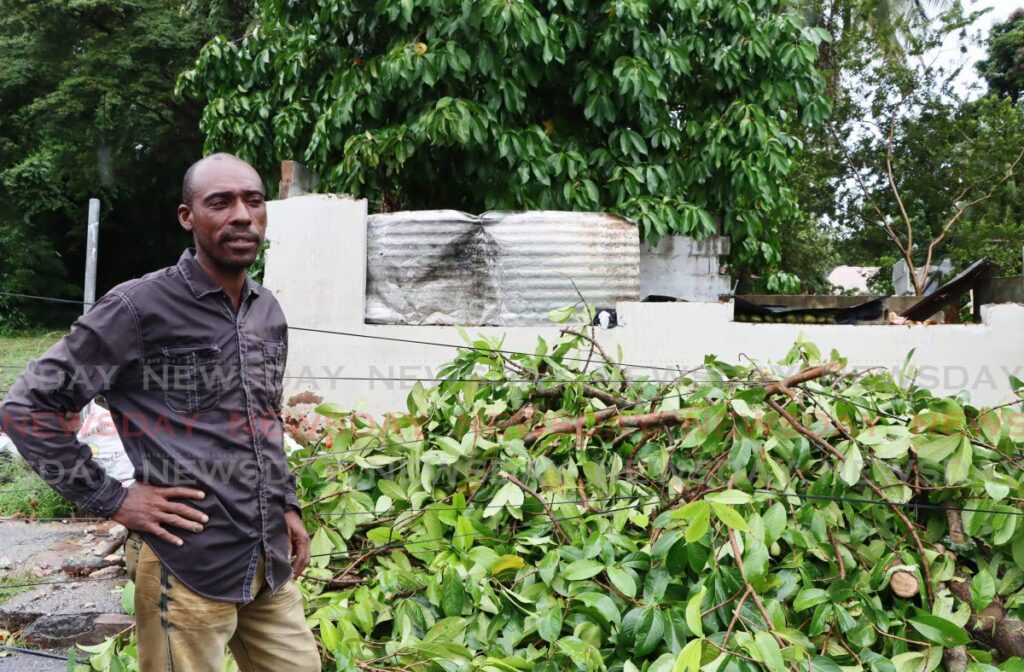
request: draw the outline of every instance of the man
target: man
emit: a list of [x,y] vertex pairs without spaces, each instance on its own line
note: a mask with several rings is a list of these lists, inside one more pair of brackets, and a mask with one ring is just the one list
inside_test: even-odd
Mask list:
[[[276,298],[246,275],[264,238],[267,217],[262,179],[252,167],[234,156],[219,153],[197,162],[186,173],[178,216],[182,227],[193,234],[195,249],[186,250],[176,265],[114,287],[76,322],[68,336],[28,367],[0,408],[0,422],[26,460],[57,491],[89,512],[112,518],[131,530],[125,549],[130,570],[134,573],[140,671],[219,672],[227,645],[243,671],[319,671],[318,649],[304,618],[302,597],[292,578],[307,567],[309,542],[283,449],[280,409],[287,344],[287,324]],[[64,418],[101,393],[105,396],[128,455],[134,465],[136,482],[127,489],[100,470],[87,446],[80,444]]]

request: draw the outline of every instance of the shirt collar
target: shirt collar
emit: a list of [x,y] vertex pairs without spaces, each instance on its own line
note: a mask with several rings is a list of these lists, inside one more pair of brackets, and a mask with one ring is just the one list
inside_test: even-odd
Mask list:
[[[221,292],[223,288],[211,279],[195,258],[195,248],[190,247],[183,252],[178,262],[177,267],[196,298],[201,298],[210,294]],[[248,295],[259,296],[259,285],[247,275],[245,279],[242,295],[243,299]]]

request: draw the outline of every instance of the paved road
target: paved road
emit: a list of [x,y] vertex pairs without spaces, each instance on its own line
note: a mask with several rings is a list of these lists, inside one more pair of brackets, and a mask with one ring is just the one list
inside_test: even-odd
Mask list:
[[[58,660],[17,653],[0,658],[0,672],[65,672],[67,668],[66,660]],[[48,651],[55,655],[66,656],[66,652],[60,651]]]
[[[8,574],[41,582],[65,580],[69,578],[60,569],[64,561],[71,557],[80,557],[104,542],[105,537],[95,538],[85,533],[98,527],[106,529],[108,524],[96,525],[83,522],[30,522],[6,519],[0,521],[0,556],[8,567],[6,571],[0,570],[0,575]],[[18,613],[62,614],[87,611],[94,612],[121,613],[120,596],[114,589],[124,583],[123,572],[108,580],[47,584],[12,597],[0,604],[0,609]],[[20,653],[0,651],[0,672],[63,672],[67,671],[66,650],[53,650],[44,652],[61,656],[61,660]],[[47,569],[47,574],[37,578],[32,575],[35,569]],[[85,654],[79,651],[79,658],[84,660]]]

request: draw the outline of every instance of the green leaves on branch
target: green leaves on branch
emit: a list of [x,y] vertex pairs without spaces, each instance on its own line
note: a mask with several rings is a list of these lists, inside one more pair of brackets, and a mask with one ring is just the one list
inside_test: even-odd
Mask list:
[[[702,371],[670,383],[634,377],[623,387],[619,367],[607,362],[584,374],[570,358],[586,352],[590,344],[569,333],[556,341],[505,361],[487,350],[501,345],[485,336],[469,340],[482,350],[462,352],[439,372],[445,383],[411,392],[408,411],[376,421],[326,405],[322,434],[331,437],[292,454],[315,560],[301,584],[328,669],[352,672],[373,667],[441,672],[843,672],[933,672],[949,648],[965,646],[977,661],[971,672],[1020,672],[1020,659],[1007,656],[971,616],[996,604],[1012,625],[1024,615],[1024,531],[1017,524],[1024,479],[1018,456],[1024,443],[1018,408],[986,409],[899,385],[885,372],[816,380],[802,384],[794,398],[778,396],[787,413],[846,459],[810,442],[764,400],[763,370],[733,366],[709,356]],[[587,390],[623,396],[622,418],[668,411],[674,421],[635,429],[593,416],[605,404]],[[945,484],[946,464],[966,441],[972,448],[963,481]],[[576,419],[582,432],[552,433],[526,448],[522,437],[537,427]],[[892,506],[880,503],[867,482],[877,483],[889,500],[932,505],[902,509],[920,539],[924,552]],[[923,582],[928,571],[934,596],[894,591],[894,577]],[[97,669],[113,669],[116,645],[89,648]],[[821,352],[810,343],[798,343],[792,355],[818,362]],[[860,455],[859,479],[844,470],[855,446]],[[511,377],[537,379],[536,387],[486,382]],[[557,378],[562,396],[535,395]],[[944,505],[962,508],[959,524]],[[424,461],[433,452],[456,458]],[[731,459],[737,446],[745,447],[741,460]]]
[[[778,224],[798,216],[795,200],[785,185],[800,143],[792,134],[798,124],[818,125],[829,111],[822,80],[813,67],[824,32],[804,26],[798,14],[781,0],[684,2],[559,0],[548,2],[403,0],[395,3],[289,3],[257,1],[257,24],[243,41],[212,41],[178,83],[181,92],[201,102],[208,148],[237,151],[272,176],[283,159],[302,159],[323,178],[320,188],[369,198],[375,207],[425,208],[590,210],[616,212],[634,219],[651,242],[674,232],[703,237],[720,231],[733,239],[733,262],[769,271],[778,267]],[[792,284],[790,277],[775,274],[774,283]]]

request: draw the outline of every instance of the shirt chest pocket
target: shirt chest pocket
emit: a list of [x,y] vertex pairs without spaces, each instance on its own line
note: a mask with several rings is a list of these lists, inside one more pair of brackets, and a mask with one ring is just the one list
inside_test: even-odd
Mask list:
[[193,414],[209,410],[218,405],[223,384],[220,362],[220,348],[215,346],[180,348],[163,348],[160,354],[153,357],[150,362],[151,372],[163,390],[165,402],[169,409],[177,413]]
[[265,340],[262,342],[265,379],[264,383],[271,402],[275,407],[279,405],[283,391],[283,380],[285,364],[285,344],[280,341],[269,341]]

